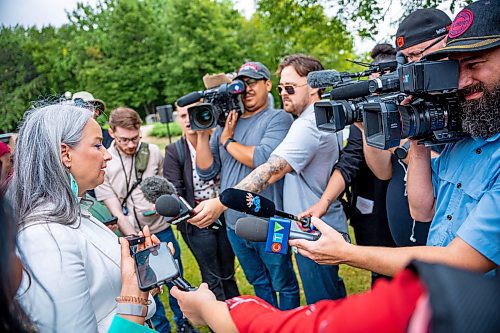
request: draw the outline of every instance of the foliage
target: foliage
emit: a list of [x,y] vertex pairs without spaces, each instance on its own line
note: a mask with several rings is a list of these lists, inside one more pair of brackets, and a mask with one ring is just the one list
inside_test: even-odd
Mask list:
[[[347,30],[345,23],[350,20],[357,20],[361,36],[376,33],[376,24],[389,8],[384,0],[257,0],[257,12],[248,20],[234,9],[232,0],[141,0],[99,0],[95,6],[79,3],[74,11],[68,13],[69,23],[57,28],[49,26],[39,29],[32,27],[0,27],[0,132],[15,130],[25,111],[34,103],[41,100],[57,100],[67,91],[75,92],[85,90],[106,102],[108,115],[111,109],[124,105],[134,108],[143,116],[155,112],[155,106],[171,103],[186,93],[203,88],[201,77],[207,73],[230,72],[237,70],[247,60],[262,61],[273,73],[283,56],[294,53],[305,53],[318,57],[326,67],[341,70],[359,70],[345,59],[364,59],[353,53],[353,36]],[[395,0],[401,2],[408,12],[419,7],[439,4],[445,0]],[[471,0],[452,0],[451,6],[458,6]],[[325,15],[332,6],[337,8],[333,17]],[[273,75],[273,82],[277,84],[277,77]]]
[[352,21],[356,23],[358,34],[362,37],[366,37],[373,38],[378,32],[378,27],[391,8],[394,2],[399,1],[404,11],[399,20],[400,21],[418,8],[425,8],[436,7],[441,4],[449,2],[451,11],[465,6],[474,0],[383,0],[338,0],[334,2],[326,0],[322,1],[307,1],[310,2],[320,2],[329,7],[334,7],[338,9],[337,13],[339,18],[344,21]]
[[167,124],[170,131],[170,136],[172,137],[177,136],[181,136],[182,134],[182,130],[180,126],[175,122],[173,123],[164,124],[162,123],[154,123],[152,129],[149,134],[150,136],[163,138],[168,136],[167,126]]

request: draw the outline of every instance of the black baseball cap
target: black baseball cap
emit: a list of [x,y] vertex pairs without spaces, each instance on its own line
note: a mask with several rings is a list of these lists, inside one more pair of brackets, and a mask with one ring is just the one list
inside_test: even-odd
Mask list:
[[396,35],[396,47],[398,51],[436,38],[447,34],[451,24],[451,20],[446,13],[438,9],[432,8],[427,8],[425,9],[419,9],[412,13],[402,21],[398,28]]
[[473,52],[486,50],[500,46],[500,4],[498,0],[484,0],[475,2],[466,7],[458,13],[451,26],[448,34],[448,38],[445,47],[432,53],[427,55],[424,59],[431,60],[437,60],[446,57],[451,53]]
[[238,73],[235,79],[241,79],[242,77],[246,77],[256,79],[264,79],[269,80],[270,78],[270,72],[266,66],[259,62],[248,62],[244,64],[239,68]]

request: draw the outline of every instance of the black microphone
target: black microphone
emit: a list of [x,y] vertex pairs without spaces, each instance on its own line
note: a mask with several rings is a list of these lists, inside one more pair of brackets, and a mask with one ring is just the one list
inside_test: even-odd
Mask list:
[[[240,237],[250,241],[259,242],[264,242],[267,240],[268,232],[268,226],[269,222],[265,220],[259,218],[253,217],[245,217],[237,220],[235,227],[235,233]],[[289,239],[303,239],[311,241],[316,241],[322,235],[318,232],[312,233],[291,230],[289,235]]]
[[165,178],[156,174],[155,176],[151,176],[146,178],[140,183],[140,187],[143,193],[146,200],[151,203],[156,203],[156,200],[161,196],[167,194],[176,194],[177,192],[175,186],[169,181]]
[[176,104],[181,107],[183,107],[194,103],[199,101],[200,99],[204,97],[203,91],[195,91],[183,96],[176,101]]
[[371,94],[369,86],[371,81],[360,81],[355,83],[342,86],[334,88],[330,92],[330,99],[335,100],[343,100],[356,98],[363,97],[367,96]]
[[[169,219],[166,221],[174,225],[185,221],[196,215],[193,209],[189,204],[183,197],[172,194],[166,194],[159,197],[156,201],[155,205],[157,213],[165,217],[169,217]],[[223,224],[217,219],[213,224],[207,227],[214,230],[218,230]]]
[[324,88],[334,86],[339,83],[342,82],[342,78],[341,74],[337,71],[333,70],[322,70],[320,71],[316,71],[308,73],[307,78],[307,84],[313,88]]
[[269,218],[270,217],[277,216],[300,222],[303,228],[308,229],[310,226],[310,218],[306,217],[299,220],[297,216],[282,211],[276,210],[275,205],[271,200],[257,194],[251,192],[233,188],[228,188],[221,193],[219,197],[221,203],[227,207],[235,210],[241,212],[256,216]]

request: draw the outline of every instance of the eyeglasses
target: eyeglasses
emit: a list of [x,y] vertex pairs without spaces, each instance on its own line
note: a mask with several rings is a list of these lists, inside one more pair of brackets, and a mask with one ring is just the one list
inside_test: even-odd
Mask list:
[[142,137],[139,135],[133,138],[124,138],[116,137],[116,139],[119,143],[124,144],[128,144],[130,142],[134,143],[132,144],[137,144],[141,139]]
[[262,80],[263,79],[258,79],[250,78],[246,80],[244,80],[245,85],[249,87],[254,87],[257,83],[258,82]]
[[305,83],[301,85],[278,85],[277,88],[279,94],[281,95],[283,88],[285,90],[287,94],[291,95],[295,94],[295,88],[301,87],[307,85],[307,83]]
[[418,50],[407,55],[406,58],[409,62],[413,61],[417,61],[423,54],[423,53],[443,40],[446,36],[446,35],[439,38],[437,39],[432,43],[426,47],[422,49]]

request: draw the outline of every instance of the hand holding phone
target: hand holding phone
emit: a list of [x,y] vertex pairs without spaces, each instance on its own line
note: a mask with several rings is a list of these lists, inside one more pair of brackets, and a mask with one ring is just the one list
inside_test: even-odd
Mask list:
[[162,241],[162,243],[149,247],[135,253],[134,258],[138,285],[140,290],[147,291],[161,286],[166,283],[171,282],[180,288],[187,291],[191,290],[195,290],[188,282],[181,277],[178,267],[166,243]]

